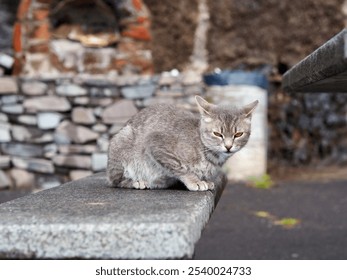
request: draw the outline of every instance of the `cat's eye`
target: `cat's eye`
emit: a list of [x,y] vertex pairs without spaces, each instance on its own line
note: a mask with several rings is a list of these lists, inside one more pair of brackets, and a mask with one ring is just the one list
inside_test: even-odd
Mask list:
[[236,138],[241,137],[243,134],[243,132],[238,132],[233,136]]
[[213,134],[217,137],[223,138],[223,135],[221,133],[214,131]]

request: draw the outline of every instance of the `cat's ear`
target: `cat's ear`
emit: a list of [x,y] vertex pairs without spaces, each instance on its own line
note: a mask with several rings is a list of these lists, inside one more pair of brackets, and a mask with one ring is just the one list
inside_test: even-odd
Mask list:
[[203,117],[204,121],[209,122],[212,120],[211,113],[211,109],[216,105],[211,104],[201,97],[197,95],[195,97],[196,102],[198,106],[198,108],[202,117]]
[[250,117],[252,113],[255,109],[257,106],[259,102],[258,100],[255,101],[243,107],[243,111],[246,117]]

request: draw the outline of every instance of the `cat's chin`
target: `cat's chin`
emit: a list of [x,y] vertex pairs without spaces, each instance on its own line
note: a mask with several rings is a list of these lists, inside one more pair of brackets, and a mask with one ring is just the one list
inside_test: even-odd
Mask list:
[[221,153],[226,157],[230,157],[240,150],[239,148],[238,150],[224,151]]

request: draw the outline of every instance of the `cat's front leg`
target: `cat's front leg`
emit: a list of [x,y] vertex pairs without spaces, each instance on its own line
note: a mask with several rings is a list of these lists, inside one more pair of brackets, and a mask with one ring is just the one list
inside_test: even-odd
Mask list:
[[184,175],[179,178],[185,185],[190,191],[200,191],[213,190],[214,188],[214,183],[212,182],[204,181],[200,180],[197,176],[190,174],[186,174],[188,175]]
[[[193,173],[189,170],[189,167],[192,163],[192,157],[194,157],[194,152],[190,147],[186,151],[185,156],[182,155],[182,151],[178,151],[172,148],[179,146],[178,143],[173,140],[171,136],[166,135],[162,133],[152,133],[147,136],[146,143],[148,143],[145,150],[145,155],[147,155],[149,161],[154,160],[160,168],[162,173],[171,174],[167,177],[172,177],[179,180],[184,183],[189,190],[194,191],[203,191],[210,190],[214,189],[214,183],[200,180],[198,176]],[[166,143],[172,143],[169,145]]]
[[149,187],[149,185],[147,181],[138,180],[134,180],[127,178],[125,178],[120,182],[119,187],[126,188],[144,189],[150,188]]
[[134,181],[132,185],[135,189],[145,189],[149,188],[149,186],[147,182],[145,181]]

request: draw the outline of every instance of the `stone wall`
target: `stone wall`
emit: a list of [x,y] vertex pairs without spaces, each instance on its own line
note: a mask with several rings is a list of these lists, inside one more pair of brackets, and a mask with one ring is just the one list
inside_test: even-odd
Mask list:
[[297,166],[308,165],[313,166],[322,165],[347,165],[347,93],[295,93],[289,94],[282,91],[278,84],[270,90],[269,99],[268,117],[269,129],[269,149],[268,156],[271,169],[276,170],[280,165],[285,166]]
[[174,104],[187,109],[195,110],[194,94],[203,94],[204,87],[200,76],[193,73],[180,75],[176,72],[165,72],[160,75],[152,76],[132,76],[92,75],[62,76],[51,78],[38,78],[32,79],[26,78],[0,77],[0,187],[29,188],[35,187],[46,188],[60,184],[68,180],[80,178],[105,169],[109,137],[120,129],[129,118],[143,108],[150,105],[159,103]]

